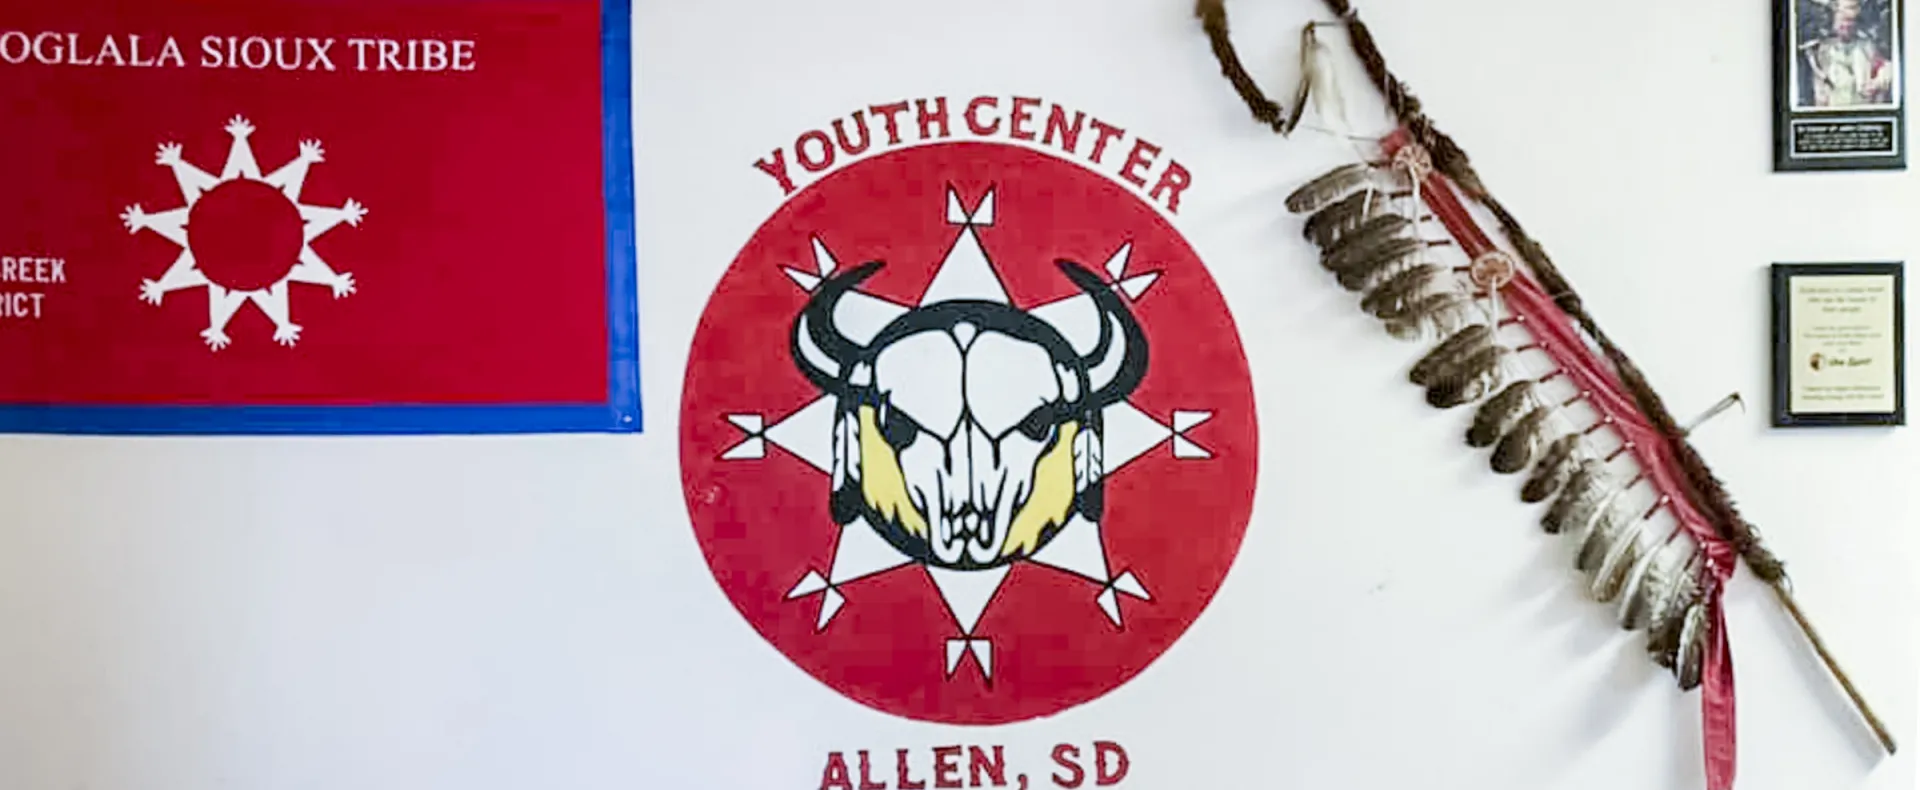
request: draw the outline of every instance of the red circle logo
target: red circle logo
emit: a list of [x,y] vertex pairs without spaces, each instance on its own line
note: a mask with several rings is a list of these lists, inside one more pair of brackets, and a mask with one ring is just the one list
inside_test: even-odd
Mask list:
[[852,700],[903,717],[958,724],[1004,723],[1053,714],[1107,694],[1143,670],[1175,641],[1204,609],[1232,564],[1251,512],[1258,432],[1247,364],[1225,303],[1193,250],[1149,204],[1103,176],[1037,151],[1006,144],[967,142],[905,148],[849,165],[793,196],[758,229],[716,286],[693,340],[681,410],[681,465],[692,525],[717,582],[750,624],[796,665]]
[[304,223],[295,204],[277,189],[260,181],[237,178],[215,186],[192,205],[186,226],[189,246],[197,266],[210,281],[232,291],[262,290],[283,278],[295,266],[304,243],[303,232]]

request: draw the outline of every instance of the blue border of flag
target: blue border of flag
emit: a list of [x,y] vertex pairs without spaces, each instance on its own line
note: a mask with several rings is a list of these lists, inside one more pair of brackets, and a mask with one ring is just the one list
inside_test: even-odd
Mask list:
[[496,405],[474,406],[416,405],[347,406],[87,406],[0,404],[0,433],[136,435],[293,435],[641,433],[643,418],[639,379],[633,163],[632,154],[631,0],[601,0],[602,145],[606,219],[607,321],[609,347],[607,400],[602,403],[571,405]]

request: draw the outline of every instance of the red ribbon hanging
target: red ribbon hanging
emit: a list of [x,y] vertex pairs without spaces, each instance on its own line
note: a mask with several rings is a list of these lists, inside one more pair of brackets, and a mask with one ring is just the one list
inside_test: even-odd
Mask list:
[[[1659,505],[1668,508],[1701,549],[1712,578],[1703,595],[1709,618],[1702,664],[1701,693],[1704,759],[1708,790],[1732,790],[1736,766],[1735,698],[1733,668],[1721,594],[1737,563],[1737,553],[1690,498],[1672,446],[1627,393],[1611,363],[1587,344],[1580,329],[1524,267],[1514,266],[1512,277],[1499,287],[1505,303],[1558,366],[1621,437],[1650,484],[1659,492]],[[1492,242],[1462,201],[1445,175],[1432,168],[1417,168],[1420,199],[1439,219],[1472,262],[1490,255],[1509,255]],[[1415,143],[1403,127],[1387,137],[1382,146],[1389,157],[1397,158]],[[1425,161],[1424,152],[1410,159]]]

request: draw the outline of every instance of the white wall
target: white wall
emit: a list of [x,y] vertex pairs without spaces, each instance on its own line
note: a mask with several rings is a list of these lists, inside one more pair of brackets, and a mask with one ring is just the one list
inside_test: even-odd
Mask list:
[[[636,23],[645,436],[616,438],[245,440],[5,438],[0,457],[0,786],[10,790],[816,788],[827,751],[1004,743],[1039,784],[1051,743],[1117,739],[1133,758],[1127,788],[1230,787],[1699,788],[1697,697],[1679,695],[1589,603],[1550,593],[1566,581],[1510,486],[1457,444],[1458,418],[1429,411],[1400,377],[1413,350],[1383,339],[1316,270],[1277,197],[1330,162],[1326,148],[1261,133],[1227,91],[1183,0],[978,0],[966,5],[839,0],[829,2],[639,3]],[[809,679],[748,628],[715,586],[689,530],[677,466],[677,414],[687,346],[710,288],[780,196],[750,162],[846,110],[895,97],[1021,92],[1055,98],[1148,130],[1196,174],[1175,222],[1225,291],[1254,369],[1261,427],[1259,492],[1248,537],[1219,597],[1170,652],[1112,695],[1052,718],[989,729],[938,727],[875,714]],[[1908,175],[1769,175],[1768,24],[1764,4],[1721,1],[1640,7],[1488,0],[1367,0],[1362,7],[1394,64],[1581,289],[1593,312],[1684,415],[1739,390],[1756,407],[1703,428],[1696,443],[1790,566],[1804,604],[1904,745],[1915,749],[1914,473],[1920,448],[1910,431],[1781,432],[1767,429],[1767,262],[1904,258],[1920,246],[1915,183]],[[1912,752],[1880,761],[1778,606],[1743,572],[1729,596],[1739,690],[1742,789],[1913,787]],[[1272,91],[1283,95],[1297,28],[1317,2],[1235,3],[1237,39]]]

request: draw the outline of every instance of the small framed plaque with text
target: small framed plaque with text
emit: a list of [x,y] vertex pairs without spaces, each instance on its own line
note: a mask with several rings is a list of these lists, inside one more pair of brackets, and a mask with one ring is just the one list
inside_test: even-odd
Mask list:
[[1897,170],[1906,168],[1904,77],[1904,12],[1902,0],[1774,0],[1774,168],[1776,172],[1834,170]]
[[1770,269],[1773,310],[1773,425],[1777,427],[1837,426],[1904,426],[1904,283],[1902,262],[1872,262],[1868,263],[1777,263]]

